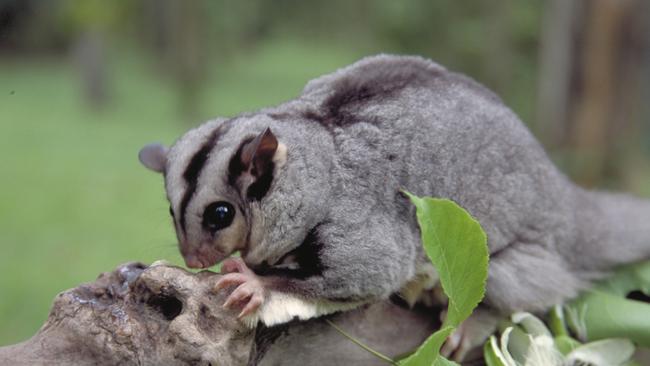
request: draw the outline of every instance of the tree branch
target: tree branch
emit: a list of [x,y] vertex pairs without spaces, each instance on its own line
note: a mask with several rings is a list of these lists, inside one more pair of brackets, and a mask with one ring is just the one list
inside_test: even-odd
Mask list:
[[[15,365],[229,365],[385,365],[383,361],[354,344],[321,319],[304,322],[293,322],[279,327],[250,329],[236,319],[236,312],[221,307],[228,291],[213,294],[211,290],[218,274],[206,271],[194,274],[177,267],[165,265],[146,266],[138,263],[120,265],[116,270],[100,275],[96,281],[61,293],[55,298],[48,320],[34,337],[20,344],[0,348],[0,364]],[[439,325],[436,317],[427,312],[405,309],[387,301],[328,317],[348,333],[368,346],[391,357],[397,357],[414,349]]]

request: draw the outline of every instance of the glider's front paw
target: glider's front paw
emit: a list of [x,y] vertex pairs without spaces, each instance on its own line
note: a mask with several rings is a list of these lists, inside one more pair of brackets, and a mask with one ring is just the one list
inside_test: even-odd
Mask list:
[[223,304],[224,308],[231,308],[240,307],[241,311],[237,318],[241,319],[245,317],[251,316],[256,319],[254,315],[263,303],[265,299],[265,290],[263,284],[255,273],[250,269],[246,265],[240,258],[228,258],[222,264],[222,275],[215,286],[215,291],[232,286],[238,286],[229,296]]

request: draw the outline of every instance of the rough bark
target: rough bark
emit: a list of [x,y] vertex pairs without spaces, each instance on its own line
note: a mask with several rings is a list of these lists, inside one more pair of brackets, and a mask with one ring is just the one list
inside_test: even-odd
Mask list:
[[[344,337],[323,319],[292,323],[279,327],[250,329],[236,319],[236,313],[221,307],[228,292],[215,293],[211,290],[218,274],[206,271],[194,274],[177,267],[162,264],[149,267],[139,263],[129,263],[101,275],[94,283],[85,284],[59,294],[55,299],[48,320],[34,337],[20,344],[0,348],[0,365],[261,365],[381,365],[385,364]],[[430,310],[426,312],[408,310],[389,302],[383,302],[327,318],[380,352],[393,357],[411,351],[439,325]]]

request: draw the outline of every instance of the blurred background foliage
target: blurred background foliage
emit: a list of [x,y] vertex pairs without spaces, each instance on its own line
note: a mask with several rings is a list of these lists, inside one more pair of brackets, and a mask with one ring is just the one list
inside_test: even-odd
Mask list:
[[307,80],[351,63],[363,56],[381,52],[423,55],[474,78],[496,91],[520,115],[566,173],[587,187],[625,190],[650,197],[650,2],[643,0],[456,1],[452,0],[267,1],[205,0],[0,0],[0,295],[0,345],[16,342],[33,334],[46,317],[52,298],[60,291],[86,281],[122,262],[137,260],[148,262],[162,258],[181,264],[169,219],[161,178],[140,167],[136,157],[139,147],[154,140],[170,143],[185,130],[210,117],[231,115],[287,100],[298,94]]

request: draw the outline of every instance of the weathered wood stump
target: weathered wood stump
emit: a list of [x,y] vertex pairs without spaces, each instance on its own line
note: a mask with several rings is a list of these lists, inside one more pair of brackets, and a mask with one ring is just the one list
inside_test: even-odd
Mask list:
[[[236,313],[221,307],[228,291],[213,294],[211,288],[219,274],[206,271],[195,274],[180,268],[162,264],[148,267],[137,262],[119,266],[116,270],[100,275],[96,281],[61,293],[56,297],[47,321],[34,337],[20,344],[0,348],[0,365],[302,365],[384,365],[382,361],[354,344],[338,332],[323,319],[292,323],[278,327],[250,329],[236,319]],[[392,357],[411,351],[436,329],[439,321],[428,311],[408,310],[389,302],[383,302],[327,317],[332,321],[372,348]]]

